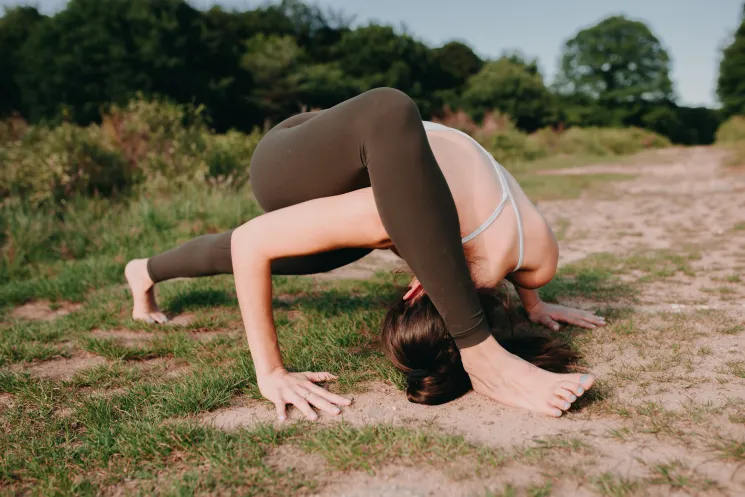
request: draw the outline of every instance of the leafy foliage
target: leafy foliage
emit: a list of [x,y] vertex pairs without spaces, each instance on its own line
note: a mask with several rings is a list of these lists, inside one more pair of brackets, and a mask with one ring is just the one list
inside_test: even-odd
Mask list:
[[207,127],[200,108],[136,99],[123,107],[112,106],[100,123],[82,127],[66,122],[54,127],[42,125],[26,127],[11,120],[0,126],[0,160],[4,173],[0,179],[0,199],[11,197],[33,205],[56,204],[67,201],[79,195],[111,196],[136,186],[153,191],[174,191],[194,180],[215,182],[240,187],[247,182],[251,155],[261,136],[258,132],[248,135],[233,131],[219,136]]
[[668,101],[672,99],[672,84],[669,77],[670,63],[669,55],[657,38],[644,23],[627,19],[621,16],[615,16],[604,20],[595,26],[581,31],[565,44],[562,61],[560,80],[565,90],[588,95],[606,104],[627,104],[645,101],[650,102]]
[[[580,126],[646,127],[681,143],[712,143],[720,113],[709,109],[676,106],[669,77],[669,57],[656,36],[643,23],[614,16],[576,34],[565,46],[562,77],[555,88],[547,88],[536,61],[515,53],[485,60],[464,42],[452,40],[439,47],[430,47],[403,30],[375,23],[351,28],[351,19],[340,13],[292,0],[264,4],[251,10],[229,11],[217,6],[201,12],[184,0],[71,0],[56,15],[44,16],[31,6],[8,9],[0,21],[0,116],[19,114],[34,124],[70,122],[85,126],[101,121],[102,111],[112,104],[125,105],[137,94],[200,107],[205,121],[219,133],[233,129],[246,133],[258,126],[267,127],[302,110],[329,107],[379,85],[394,87],[412,96],[425,120],[442,116],[446,109],[464,109],[477,121],[492,112],[507,113],[521,131],[531,132],[546,126],[561,128]],[[737,105],[738,65],[727,54],[720,86],[722,99]],[[737,40],[726,54],[737,53]]]
[[721,125],[716,135],[717,143],[722,145],[731,150],[732,154],[729,160],[731,165],[740,166],[745,165],[745,116],[734,116]]
[[741,23],[734,35],[732,42],[724,51],[720,66],[720,73],[718,81],[717,93],[722,103],[724,112],[728,115],[739,114],[745,114],[745,5],[743,5],[743,15]]
[[475,117],[480,118],[487,112],[497,110],[512,117],[520,129],[533,131],[551,122],[552,97],[548,91],[534,61],[527,63],[519,58],[503,57],[496,61],[489,62],[476,74],[469,79],[463,95],[463,104]]

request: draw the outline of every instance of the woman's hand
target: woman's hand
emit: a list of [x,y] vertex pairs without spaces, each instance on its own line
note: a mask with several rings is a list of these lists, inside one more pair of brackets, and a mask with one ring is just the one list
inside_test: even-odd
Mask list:
[[541,324],[555,331],[560,329],[560,322],[591,329],[605,325],[605,319],[591,312],[559,305],[555,304],[549,304],[539,300],[526,311],[531,322]]
[[282,368],[277,368],[269,373],[257,377],[258,385],[262,395],[275,404],[279,421],[287,420],[286,405],[291,404],[298,408],[309,420],[316,420],[318,416],[311,406],[312,405],[330,414],[337,415],[342,411],[336,406],[347,406],[351,404],[351,400],[330,392],[314,383],[324,381],[335,380],[337,377],[327,372],[313,372],[291,373]]

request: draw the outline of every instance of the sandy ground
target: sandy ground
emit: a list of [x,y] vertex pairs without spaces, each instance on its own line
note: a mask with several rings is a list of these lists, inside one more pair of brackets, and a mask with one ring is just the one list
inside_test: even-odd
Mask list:
[[[634,179],[613,184],[608,195],[589,191],[577,200],[542,202],[537,205],[553,227],[560,227],[561,265],[601,252],[624,257],[640,253],[697,251],[702,257],[690,262],[694,275],[680,274],[642,284],[636,304],[638,339],[624,340],[594,332],[599,338],[586,354],[591,367],[611,393],[596,406],[583,406],[558,420],[502,406],[473,393],[444,406],[428,407],[408,403],[403,393],[384,383],[372,383],[354,396],[354,404],[338,417],[321,416],[320,423],[346,422],[356,426],[379,423],[428,428],[464,436],[466,440],[513,453],[542,440],[581,440],[585,449],[531,463],[514,458],[496,473],[481,477],[461,467],[456,476],[449,470],[426,465],[411,467],[393,464],[375,471],[338,472],[328,467],[322,457],[285,446],[267,456],[267,464],[322,478],[318,496],[471,496],[500,495],[506,484],[514,485],[522,496],[530,486],[553,482],[551,495],[745,495],[745,463],[721,456],[711,447],[719,441],[745,444],[745,373],[733,374],[727,370],[745,359],[744,333],[722,331],[745,324],[745,172],[723,168],[724,153],[712,148],[669,149],[647,156],[644,163],[595,166],[551,171],[544,174],[625,173],[637,175]],[[228,430],[274,421],[274,408],[267,403],[238,397],[231,406],[200,417],[203,422]],[[326,274],[320,278],[367,278],[377,271],[401,268],[403,262],[388,251],[376,251],[359,262]],[[677,468],[670,484],[659,483],[628,492],[598,490],[577,474],[610,474],[618,481],[652,480],[660,475],[659,464]],[[105,361],[92,355],[78,358],[60,358],[33,366],[28,371],[41,376],[68,379],[77,371]],[[32,304],[16,309],[14,316],[35,319],[52,319],[71,310]],[[122,330],[92,333],[133,345],[143,339],[143,333]],[[292,410],[289,423],[300,417]],[[192,316],[182,316],[186,324]]]

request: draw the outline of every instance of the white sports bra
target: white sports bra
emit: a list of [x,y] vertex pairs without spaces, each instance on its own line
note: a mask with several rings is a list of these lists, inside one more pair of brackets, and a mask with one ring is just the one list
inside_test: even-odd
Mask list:
[[464,244],[473,239],[486,230],[497,218],[504,208],[509,199],[515,212],[517,222],[519,242],[519,259],[516,267],[513,271],[519,270],[523,264],[524,254],[523,225],[517,203],[510,189],[503,166],[495,160],[493,156],[485,149],[471,136],[459,130],[436,123],[427,121],[423,121],[425,130],[444,130],[459,134],[470,140],[481,151],[493,166],[499,178],[503,194],[502,199],[489,218],[470,234],[462,238],[462,243]]

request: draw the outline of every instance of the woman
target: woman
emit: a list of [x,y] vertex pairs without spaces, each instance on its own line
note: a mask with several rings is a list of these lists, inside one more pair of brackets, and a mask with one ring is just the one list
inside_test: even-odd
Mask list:
[[[334,415],[351,402],[314,384],[334,377],[328,373],[288,373],[283,366],[272,316],[271,274],[307,274],[327,271],[355,261],[377,248],[389,248],[404,258],[416,277],[399,308],[399,318],[388,314],[383,347],[399,368],[409,374],[409,394],[434,382],[435,390],[447,390],[446,395],[433,395],[434,403],[456,397],[469,387],[502,403],[558,417],[595,382],[593,375],[557,374],[539,368],[508,352],[493,337],[476,287],[493,289],[505,278],[513,283],[531,319],[557,330],[559,321],[592,328],[605,322],[591,313],[542,303],[534,290],[550,281],[556,270],[559,249],[550,228],[510,175],[469,136],[443,126],[423,122],[414,101],[398,90],[378,87],[324,111],[297,115],[277,125],[263,138],[252,157],[251,181],[255,197],[266,213],[230,232],[200,237],[153,258],[130,261],[125,272],[134,296],[133,318],[159,322],[166,320],[154,301],[153,284],[171,278],[233,273],[238,299],[261,393],[275,404],[279,418],[285,420],[287,403],[296,406],[309,420],[318,418],[312,406]],[[430,301],[447,335],[432,340],[432,327],[425,326],[421,335],[406,327],[407,310],[415,310]],[[423,339],[430,342],[427,357],[407,356],[407,344],[416,353]],[[423,362],[440,364],[436,371],[411,366]],[[448,381],[448,363],[458,380]]]

